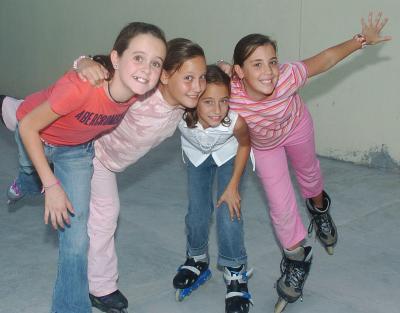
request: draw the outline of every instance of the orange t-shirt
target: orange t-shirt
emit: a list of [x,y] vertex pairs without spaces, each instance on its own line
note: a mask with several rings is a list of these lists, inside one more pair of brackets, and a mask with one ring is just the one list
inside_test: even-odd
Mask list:
[[50,104],[52,110],[61,117],[45,128],[40,131],[40,136],[44,141],[57,146],[61,145],[69,146],[83,144],[97,137],[101,134],[114,128],[118,125],[131,105],[136,101],[135,97],[124,103],[116,103],[110,100],[106,94],[104,87],[96,88],[92,86],[87,82],[82,82],[75,72],[71,71],[64,74],[61,78],[48,88],[28,96],[17,111],[17,119],[20,120],[27,114],[42,103],[47,100]]

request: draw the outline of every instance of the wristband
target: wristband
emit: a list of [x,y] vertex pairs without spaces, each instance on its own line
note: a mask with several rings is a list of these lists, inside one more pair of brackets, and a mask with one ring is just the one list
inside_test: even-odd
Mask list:
[[222,59],[219,60],[215,62],[217,63],[214,63],[218,66],[221,64],[229,64],[229,63]]
[[80,56],[76,59],[73,61],[73,67],[72,65],[73,70],[78,71],[78,62],[83,59],[92,59],[90,60],[94,59],[90,56],[82,55]]
[[45,186],[43,184],[41,192],[42,194],[46,192],[45,191],[57,185],[61,185],[60,184],[59,180],[56,180],[56,182],[52,184]]
[[365,48],[367,44],[367,41],[364,35],[362,34],[357,34],[352,38],[354,39],[361,44],[361,49]]

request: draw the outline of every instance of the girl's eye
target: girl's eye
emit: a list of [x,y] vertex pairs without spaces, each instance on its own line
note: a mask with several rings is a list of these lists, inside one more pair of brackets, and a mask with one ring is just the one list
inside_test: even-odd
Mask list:
[[135,55],[137,56],[134,56],[133,60],[134,58],[134,61],[139,62],[139,63],[143,61],[143,57],[139,55]]
[[273,60],[269,63],[272,65],[277,65],[278,63],[278,61],[277,60]]
[[201,81],[202,80],[205,80],[206,79],[206,75],[204,74],[200,76]]
[[194,80],[193,79],[193,76],[189,75],[187,76],[185,76],[184,79],[190,81]]
[[254,67],[258,67],[257,68],[261,67],[261,63],[254,63]]
[[161,68],[162,65],[161,62],[160,62],[154,61],[156,62],[152,62],[152,66],[155,68]]
[[213,104],[213,101],[208,99],[206,100],[204,100],[203,103],[207,105],[209,105]]

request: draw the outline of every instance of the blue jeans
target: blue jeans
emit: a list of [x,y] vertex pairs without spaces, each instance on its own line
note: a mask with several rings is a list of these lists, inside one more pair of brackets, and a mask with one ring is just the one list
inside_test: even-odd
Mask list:
[[19,172],[17,177],[16,182],[22,194],[27,195],[37,195],[41,194],[42,185],[39,177],[26,151],[19,134],[18,124],[14,134],[18,149],[19,155],[18,153],[19,159]]
[[[189,159],[185,156],[187,168],[189,199],[189,205],[187,214],[185,219],[187,236],[187,255],[194,256],[208,253],[208,242],[210,221],[214,210],[213,195],[213,183],[216,172],[217,174],[217,195],[218,199],[222,195],[232,176],[235,158],[233,158],[221,166],[217,166],[211,155],[200,165],[196,167],[191,163]],[[244,244],[243,215],[239,221],[236,217],[232,222],[230,216],[228,207],[225,202],[218,208],[216,208],[216,219],[218,250],[218,265],[223,266],[237,267],[247,263],[247,256]]]
[[[55,146],[44,144],[44,150],[49,163],[53,163],[55,176],[57,177],[73,206],[76,213],[71,218],[71,225],[63,230],[58,230],[59,244],[59,256],[57,276],[54,289],[51,313],[92,313],[90,300],[88,296],[89,292],[87,274],[87,257],[89,240],[87,233],[87,224],[89,211],[91,178],[93,173],[92,160],[94,156],[93,142],[84,144],[75,146]],[[21,189],[33,193],[40,189],[40,185],[37,180],[31,178],[37,175],[33,166],[23,146],[17,129],[15,135],[19,150],[20,171],[17,181]]]

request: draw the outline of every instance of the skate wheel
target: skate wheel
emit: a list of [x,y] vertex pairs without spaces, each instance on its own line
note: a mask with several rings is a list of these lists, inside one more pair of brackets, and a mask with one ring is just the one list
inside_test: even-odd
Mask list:
[[176,301],[180,302],[183,301],[184,297],[182,294],[182,290],[178,289],[177,289],[175,293],[175,297]]
[[333,255],[334,253],[334,247],[332,246],[328,247],[326,247],[326,250],[329,255]]
[[279,313],[283,312],[283,311],[285,308],[288,302],[282,298],[280,296],[275,306],[274,313]]

